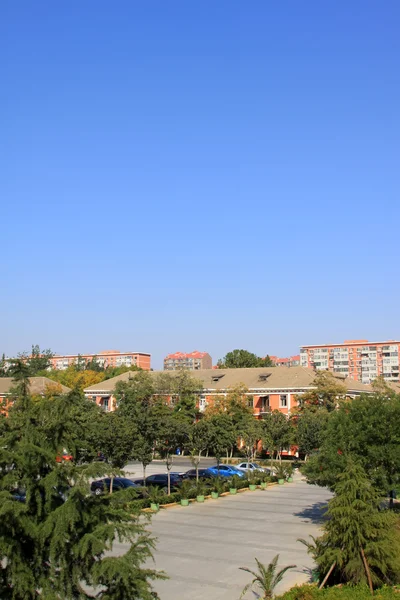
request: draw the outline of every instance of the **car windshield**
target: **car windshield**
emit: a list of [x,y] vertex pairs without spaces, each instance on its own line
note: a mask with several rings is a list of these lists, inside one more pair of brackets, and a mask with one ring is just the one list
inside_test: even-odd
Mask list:
[[261,468],[259,464],[257,463],[252,463],[253,465],[253,467],[257,468]]

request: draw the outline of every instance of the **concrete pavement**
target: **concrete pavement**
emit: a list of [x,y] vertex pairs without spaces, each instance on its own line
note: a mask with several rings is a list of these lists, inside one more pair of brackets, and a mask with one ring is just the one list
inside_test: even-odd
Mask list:
[[[276,554],[280,553],[279,566],[297,564],[294,570],[288,572],[276,592],[281,592],[294,585],[308,580],[313,563],[304,546],[296,539],[317,535],[321,521],[321,509],[332,495],[325,489],[309,485],[297,474],[294,482],[253,492],[248,491],[216,500],[209,500],[202,504],[194,503],[187,507],[174,507],[162,510],[153,517],[150,529],[158,539],[155,554],[155,567],[166,572],[171,579],[154,584],[162,600],[236,600],[251,576],[239,569],[240,565],[255,569],[255,557],[265,564],[269,563]],[[113,547],[115,553],[122,553],[125,549],[117,544]],[[250,592],[245,599],[255,598]]]

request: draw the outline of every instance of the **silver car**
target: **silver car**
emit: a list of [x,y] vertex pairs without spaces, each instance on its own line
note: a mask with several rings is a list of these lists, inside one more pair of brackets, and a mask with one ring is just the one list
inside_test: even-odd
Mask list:
[[270,469],[269,468],[265,468],[258,464],[253,462],[253,463],[245,461],[237,465],[236,464],[236,468],[242,471],[250,471],[254,472],[255,471],[259,471],[263,472],[270,473]]

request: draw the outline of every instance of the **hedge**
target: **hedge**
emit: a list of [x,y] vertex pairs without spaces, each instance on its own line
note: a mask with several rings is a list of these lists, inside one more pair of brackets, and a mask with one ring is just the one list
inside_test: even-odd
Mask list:
[[[352,586],[348,585],[329,587],[321,590],[315,585],[308,584],[306,585],[293,587],[289,591],[282,595],[275,597],[275,600],[371,600],[371,593],[368,586]],[[399,600],[400,596],[400,587],[397,586],[393,587],[385,586],[374,591],[374,600],[389,600],[394,599]]]

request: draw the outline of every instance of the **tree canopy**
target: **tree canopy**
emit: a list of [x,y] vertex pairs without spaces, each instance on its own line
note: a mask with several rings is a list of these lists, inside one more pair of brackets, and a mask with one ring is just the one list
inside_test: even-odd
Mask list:
[[255,354],[243,349],[235,349],[235,350],[228,352],[223,359],[219,359],[217,364],[219,368],[241,368],[264,367],[269,367],[274,366],[274,364],[268,355],[264,358],[259,357]]

